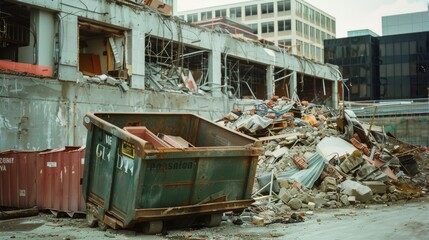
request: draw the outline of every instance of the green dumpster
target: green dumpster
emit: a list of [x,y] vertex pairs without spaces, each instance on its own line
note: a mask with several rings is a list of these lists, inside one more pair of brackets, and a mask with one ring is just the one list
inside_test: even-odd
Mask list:
[[87,205],[87,219],[90,226],[98,225],[102,230],[109,226],[115,229],[141,226],[147,233],[159,233],[164,223],[175,220],[183,221],[191,219],[200,220],[207,226],[214,226],[220,224],[222,212],[242,210],[253,202],[251,196],[258,157],[263,150],[261,141],[218,125],[197,115],[189,113],[87,113],[84,118],[84,125],[88,129],[83,182],[83,195]]

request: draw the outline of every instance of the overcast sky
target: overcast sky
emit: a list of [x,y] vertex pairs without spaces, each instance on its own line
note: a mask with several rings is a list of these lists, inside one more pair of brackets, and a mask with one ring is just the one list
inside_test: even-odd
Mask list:
[[[428,0],[305,0],[310,4],[326,12],[336,18],[337,28],[337,38],[347,37],[347,31],[362,29],[369,29],[380,35],[382,34],[381,21],[381,17],[391,15],[406,13],[428,11]],[[192,0],[178,0],[178,11],[183,11],[226,4],[241,2],[246,2],[246,0],[202,0],[198,1]]]

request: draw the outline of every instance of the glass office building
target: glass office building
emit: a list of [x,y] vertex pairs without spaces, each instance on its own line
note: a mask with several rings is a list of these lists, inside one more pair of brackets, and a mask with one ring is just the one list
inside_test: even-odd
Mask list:
[[428,98],[429,77],[429,73],[428,69],[429,65],[429,32],[421,32],[405,34],[375,37],[369,35],[363,36],[324,40],[325,62],[334,64],[339,66],[345,80],[345,90],[344,97],[353,101],[368,100],[406,99],[415,98]]

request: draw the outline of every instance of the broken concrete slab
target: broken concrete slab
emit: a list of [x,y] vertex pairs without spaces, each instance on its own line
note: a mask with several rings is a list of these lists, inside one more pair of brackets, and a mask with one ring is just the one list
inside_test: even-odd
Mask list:
[[346,180],[340,184],[341,189],[342,193],[346,194],[350,196],[355,196],[357,201],[366,202],[372,199],[372,192],[370,188],[358,182],[350,180]]
[[387,186],[382,182],[378,181],[363,181],[362,184],[369,187],[374,194],[385,194]]

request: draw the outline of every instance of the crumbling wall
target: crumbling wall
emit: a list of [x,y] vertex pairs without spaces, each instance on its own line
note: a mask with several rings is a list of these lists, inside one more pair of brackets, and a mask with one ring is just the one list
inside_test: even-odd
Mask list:
[[84,113],[97,111],[109,112],[193,112],[209,119],[220,119],[227,110],[223,98],[217,98],[209,96],[195,96],[171,93],[148,91],[142,92],[138,90],[131,89],[125,93],[117,86],[100,85],[75,82],[46,80],[15,76],[3,76],[0,80],[0,151],[10,149],[34,150],[60,147],[70,145],[81,145],[85,144],[87,131],[83,126],[82,121]]

